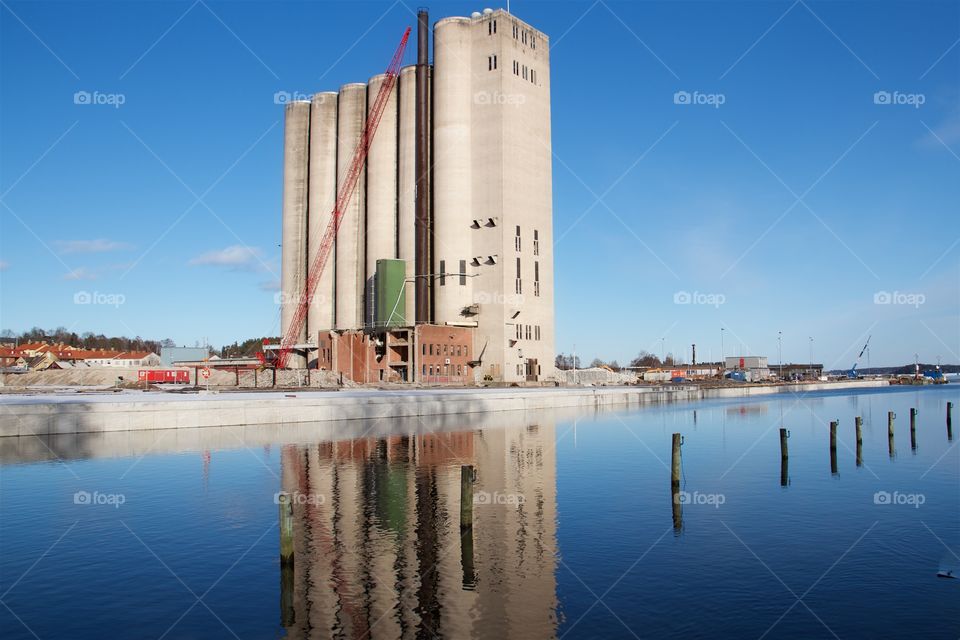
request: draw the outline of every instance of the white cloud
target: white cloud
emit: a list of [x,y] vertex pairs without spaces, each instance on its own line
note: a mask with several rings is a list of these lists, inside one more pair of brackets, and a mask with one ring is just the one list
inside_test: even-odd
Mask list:
[[240,245],[232,245],[221,250],[211,251],[190,260],[188,264],[198,266],[214,266],[227,267],[233,270],[253,270],[259,267],[261,263],[260,259],[261,251],[257,248]]
[[66,254],[73,253],[97,253],[127,250],[132,248],[131,244],[100,238],[102,239],[84,240],[64,240],[56,242],[62,253]]
[[79,267],[68,272],[64,275],[64,279],[69,281],[88,280],[93,280],[97,277],[95,273],[83,267]]

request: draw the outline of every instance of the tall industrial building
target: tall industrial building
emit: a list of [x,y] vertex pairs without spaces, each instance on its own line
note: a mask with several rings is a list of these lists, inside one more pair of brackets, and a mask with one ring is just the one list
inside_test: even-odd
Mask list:
[[[417,65],[402,68],[372,142],[356,192],[345,210],[334,248],[309,310],[305,329],[298,341],[315,347],[290,356],[289,366],[300,367],[323,360],[323,338],[361,331],[373,337],[397,326],[435,325],[470,329],[472,358],[466,372],[419,362],[433,344],[416,344],[401,355],[409,380],[536,381],[551,376],[554,362],[554,322],[549,42],[545,35],[503,10],[486,10],[467,17],[442,18],[433,27],[434,58],[429,65],[427,17],[422,13]],[[312,100],[287,104],[285,120],[281,329],[286,332],[334,204],[337,186],[343,180],[384,77],[380,74],[364,84],[346,84],[336,93],[317,93]],[[378,277],[378,265],[385,274],[392,260],[402,260],[404,277]]]

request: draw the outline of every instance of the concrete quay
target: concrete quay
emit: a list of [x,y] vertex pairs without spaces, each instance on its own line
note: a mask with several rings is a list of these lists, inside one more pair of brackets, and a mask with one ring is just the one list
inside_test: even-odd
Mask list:
[[103,394],[0,395],[0,437],[239,426],[279,425],[420,417],[514,411],[538,411],[561,409],[629,408],[646,404],[791,393],[860,389],[888,386],[885,381],[850,381],[846,382],[779,385],[751,385],[705,389],[694,386],[663,387],[647,386],[585,388],[534,388],[413,390],[408,391],[356,390],[333,392],[302,391],[296,392],[185,394],[131,392]]

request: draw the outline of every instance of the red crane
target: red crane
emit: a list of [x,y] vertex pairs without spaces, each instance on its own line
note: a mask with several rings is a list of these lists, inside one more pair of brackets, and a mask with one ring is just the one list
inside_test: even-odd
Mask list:
[[386,71],[386,77],[369,112],[367,121],[348,171],[339,187],[335,204],[329,223],[322,237],[320,245],[309,268],[307,280],[290,323],[281,341],[276,361],[276,368],[284,368],[290,351],[296,343],[307,317],[307,312],[333,246],[334,241],[340,226],[343,214],[354,193],[373,138],[390,95],[397,81],[404,51],[411,31],[409,26],[405,31],[398,47]]

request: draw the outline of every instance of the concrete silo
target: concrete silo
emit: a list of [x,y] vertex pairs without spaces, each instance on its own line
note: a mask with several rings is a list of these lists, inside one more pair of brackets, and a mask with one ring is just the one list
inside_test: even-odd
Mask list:
[[[311,264],[318,250],[322,238],[329,224],[336,199],[337,181],[337,92],[322,92],[314,95],[311,103],[309,169],[309,189],[307,265]],[[334,283],[335,261],[331,253],[314,293],[308,313],[307,334],[308,342],[314,342],[319,331],[334,328]]]
[[404,315],[408,323],[413,324],[415,315],[415,288],[413,282],[415,270],[415,208],[416,184],[415,151],[416,121],[416,67],[412,65],[402,68],[399,83],[398,174],[398,227],[397,238],[398,258],[406,262],[406,306]]
[[468,270],[471,257],[472,189],[472,119],[473,91],[472,48],[473,32],[470,18],[453,17],[437,21],[434,30],[434,67],[432,87],[433,111],[432,125],[433,137],[433,267],[434,321],[439,324],[461,322],[463,309],[472,303],[471,278],[461,274]]
[[[366,183],[366,266],[365,325],[373,324],[375,316],[374,289],[377,260],[396,258],[397,249],[398,109],[398,89],[396,83],[388,98],[368,153]],[[377,75],[370,79],[367,92],[368,104],[368,115],[386,79],[386,75]]]
[[[336,329],[357,329],[363,327],[363,305],[365,266],[365,169],[360,175],[355,193],[343,212],[336,245],[336,264],[335,283],[336,290],[335,325]],[[338,109],[337,183],[342,183],[349,168],[356,148],[361,139],[366,119],[366,84],[353,83],[341,86]]]
[[[285,106],[284,143],[284,175],[282,213],[281,307],[281,332],[285,335],[291,322],[304,289],[307,271],[306,258],[307,241],[308,163],[311,103],[306,101],[294,101]],[[306,360],[303,356],[292,352],[287,359],[289,368],[305,368]],[[302,344],[306,338],[306,323],[296,341]]]

